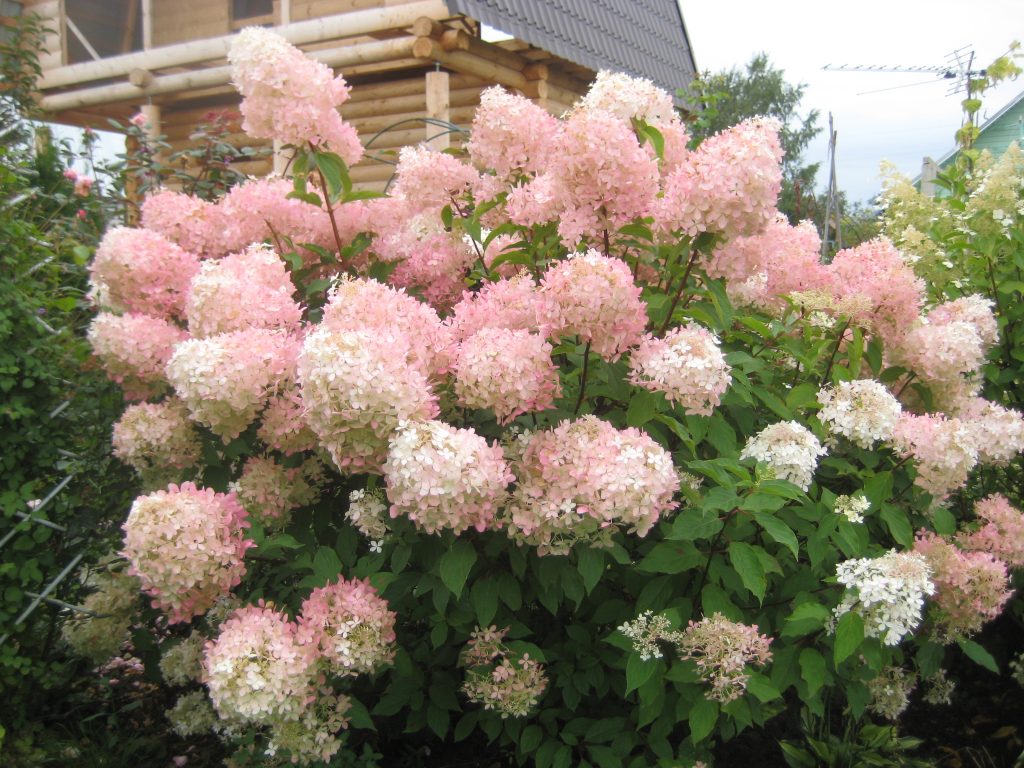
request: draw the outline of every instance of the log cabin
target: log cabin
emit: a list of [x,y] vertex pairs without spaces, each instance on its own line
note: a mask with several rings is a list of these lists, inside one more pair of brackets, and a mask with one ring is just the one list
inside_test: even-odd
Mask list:
[[[236,113],[239,98],[230,83],[230,69],[225,58],[234,34],[245,26],[265,25],[345,77],[353,87],[351,98],[340,111],[357,129],[363,142],[375,148],[350,174],[359,186],[380,187],[391,174],[391,166],[374,159],[424,141],[439,148],[459,143],[461,134],[439,130],[437,120],[468,129],[482,89],[496,84],[525,95],[554,114],[562,114],[585,92],[599,69],[609,69],[647,78],[672,92],[687,85],[697,70],[677,0],[24,0],[5,2],[17,12],[38,14],[49,29],[40,60],[39,103],[54,123],[109,129],[109,117],[122,121],[142,110],[154,134],[164,135],[173,150],[186,147],[194,127],[210,112]],[[239,169],[253,176],[284,168],[285,156],[278,148]],[[241,132],[240,119],[234,116],[229,139],[238,145],[260,146]],[[503,31],[509,38],[496,43],[484,40],[486,27]]]

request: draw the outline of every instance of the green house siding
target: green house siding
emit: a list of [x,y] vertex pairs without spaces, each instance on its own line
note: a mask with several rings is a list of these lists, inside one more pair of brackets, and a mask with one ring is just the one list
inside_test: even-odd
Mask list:
[[[1024,147],[1024,91],[1012,101],[981,126],[979,136],[974,146],[980,150],[988,150],[997,159],[1013,141]],[[955,162],[958,153],[954,151],[949,153],[939,161],[940,168],[947,168]]]

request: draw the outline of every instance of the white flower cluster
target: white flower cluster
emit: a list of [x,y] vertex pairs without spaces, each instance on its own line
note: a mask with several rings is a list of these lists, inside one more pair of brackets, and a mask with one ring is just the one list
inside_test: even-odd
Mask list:
[[881,637],[886,645],[895,646],[921,623],[925,595],[932,595],[936,589],[930,580],[931,572],[924,556],[916,553],[891,550],[881,557],[856,559],[842,562],[837,567],[837,580],[849,590],[834,611],[836,619],[852,610],[860,614],[865,621],[865,635],[872,637]]
[[159,667],[162,675],[169,684],[179,686],[184,686],[194,681],[199,681],[202,676],[202,660],[206,639],[203,634],[194,630],[188,637],[162,651]]
[[884,669],[880,675],[866,683],[871,697],[868,707],[870,711],[891,721],[896,721],[909,705],[909,697],[916,687],[917,683],[916,675],[907,673],[903,668],[894,666]]
[[876,440],[886,441],[890,439],[902,409],[898,400],[878,381],[867,379],[840,383],[835,389],[824,388],[818,392],[818,401],[823,405],[819,417],[831,433],[844,436],[861,448],[870,449]]
[[653,658],[662,658],[663,654],[657,643],[661,640],[672,643],[679,643],[682,634],[672,630],[668,618],[662,615],[654,615],[650,609],[640,614],[634,621],[624,623],[617,630],[633,641],[634,651],[640,655],[641,660],[646,661]]
[[770,425],[753,437],[748,440],[741,454],[741,458],[752,458],[769,466],[774,472],[777,478],[790,481],[805,491],[809,488],[820,456],[825,455],[826,451],[811,431],[794,421],[787,421]]
[[389,518],[388,506],[383,499],[383,494],[380,490],[368,492],[364,489],[358,489],[351,492],[349,496],[349,507],[345,514],[346,519],[359,530],[362,535],[375,542],[380,542],[390,530],[388,523]]
[[624,120],[635,118],[651,123],[670,122],[676,115],[671,96],[649,80],[603,70],[598,74],[586,96],[580,100],[580,106],[587,110],[608,112]]
[[861,496],[840,495],[835,499],[834,506],[835,513],[843,515],[852,523],[862,523],[864,520],[863,514],[870,508],[870,500]]
[[179,736],[183,738],[200,735],[211,732],[217,723],[217,716],[209,699],[203,690],[195,690],[187,693],[179,697],[174,707],[167,711],[167,717],[174,732]]
[[952,695],[956,687],[956,682],[947,678],[945,670],[940,668],[932,675],[925,679],[927,686],[923,699],[927,703],[933,705],[950,705],[952,700]]

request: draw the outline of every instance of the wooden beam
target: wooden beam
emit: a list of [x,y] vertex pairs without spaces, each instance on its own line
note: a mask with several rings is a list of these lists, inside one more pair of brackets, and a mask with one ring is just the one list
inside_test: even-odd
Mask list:
[[[154,70],[187,65],[225,58],[236,35],[226,35],[209,39],[160,47],[146,51],[63,67],[45,72],[39,83],[39,89],[44,90],[74,85],[94,80],[121,77],[136,68]],[[292,44],[298,45],[366,34],[384,29],[409,27],[422,16],[443,18],[449,14],[442,0],[421,0],[398,6],[370,9],[299,22],[272,28]]]
[[[40,98],[40,106],[44,111],[55,112],[103,103],[135,100],[157,95],[221,85],[230,82],[231,66],[219,66],[194,71],[156,77],[148,87],[142,88],[130,83],[119,83],[46,96]],[[310,53],[310,57],[333,67],[355,66],[363,63],[399,60],[411,53],[417,38],[408,37],[391,40],[364,43]]]
[[[436,71],[427,73],[425,77],[426,107],[426,117],[449,123],[451,119],[449,81],[449,76],[447,72]],[[425,128],[424,140],[432,149],[441,150],[448,149],[451,143],[449,134],[438,135],[438,126],[427,124]]]
[[152,0],[142,0],[142,42],[144,51],[152,50],[153,25],[152,4]]

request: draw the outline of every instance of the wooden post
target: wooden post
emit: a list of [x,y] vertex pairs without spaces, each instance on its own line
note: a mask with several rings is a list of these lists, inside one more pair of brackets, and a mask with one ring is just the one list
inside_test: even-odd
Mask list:
[[161,111],[159,106],[154,104],[145,104],[140,107],[140,113],[147,119],[147,124],[145,131],[147,138],[151,141],[156,141],[161,134]]
[[[450,101],[449,76],[447,72],[435,71],[426,73],[426,117],[450,123]],[[450,145],[450,134],[437,135],[444,130],[438,126],[433,124],[426,124],[425,129],[425,141],[432,149],[439,150],[447,149]]]
[[920,190],[921,194],[928,197],[934,197],[936,193],[936,186],[935,182],[938,174],[938,167],[934,160],[929,157],[924,157],[922,164]]
[[284,176],[288,167],[291,157],[290,153],[283,149],[283,143],[276,138],[273,142],[272,156],[273,160],[273,173],[277,175]]
[[142,16],[142,38],[143,50],[147,51],[152,48],[152,34],[153,30],[152,19],[152,0],[142,0],[141,4]]

